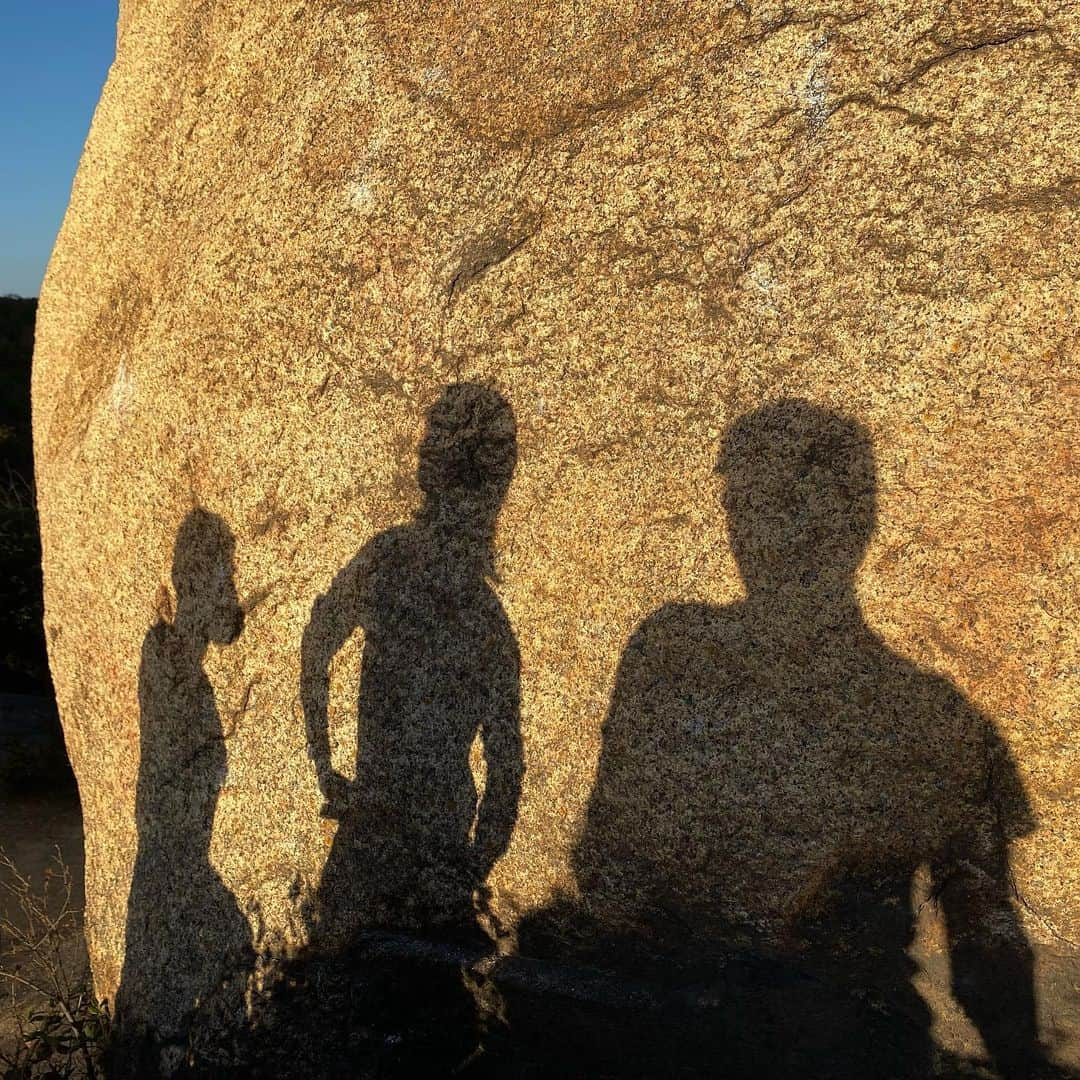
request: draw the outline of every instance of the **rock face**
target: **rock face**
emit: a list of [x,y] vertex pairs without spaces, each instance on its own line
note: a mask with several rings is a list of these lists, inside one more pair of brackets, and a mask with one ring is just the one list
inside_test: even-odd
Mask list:
[[[980,1056],[1020,1076],[1039,1058],[1080,1063],[1076,1007],[1055,993],[1080,941],[1076,783],[1075,579],[1066,546],[1076,522],[1069,365],[1077,350],[1080,17],[1071,3],[918,4],[512,3],[304,2],[125,0],[117,50],[42,295],[34,378],[35,436],[51,665],[85,814],[89,943],[99,992],[118,997],[127,1031],[155,1036],[165,1070],[192,1055],[197,1025],[214,1032],[246,1012],[272,966],[380,928],[420,940],[497,942],[499,952],[638,975],[656,961],[722,954],[772,958],[765,981],[721,962],[731,999],[757,1010],[716,1030],[773,1032],[745,1058],[814,1076],[828,1059],[866,1076],[875,1046],[890,1045],[912,1075]],[[793,1037],[779,1020],[814,995],[838,1016],[857,999],[872,1021],[809,1022]],[[510,1033],[532,1008],[489,986]],[[826,990],[796,993],[778,972],[796,970]]]

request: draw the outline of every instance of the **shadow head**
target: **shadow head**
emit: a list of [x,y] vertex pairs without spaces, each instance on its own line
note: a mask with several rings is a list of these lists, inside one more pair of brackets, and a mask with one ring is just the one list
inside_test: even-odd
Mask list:
[[418,484],[430,501],[467,509],[472,516],[494,519],[506,495],[517,461],[516,421],[511,406],[499,392],[486,384],[465,382],[449,385],[428,412],[426,430],[419,449]]
[[870,432],[856,420],[796,397],[770,403],[739,418],[727,431],[717,467],[725,482],[723,504],[727,516],[732,548],[747,590],[848,588],[873,534],[876,522],[876,472]]
[[237,596],[234,580],[235,537],[220,516],[198,507],[186,516],[177,533],[172,570],[172,580],[176,597],[175,625],[179,631],[201,643],[229,644],[238,637],[243,627],[243,612]]

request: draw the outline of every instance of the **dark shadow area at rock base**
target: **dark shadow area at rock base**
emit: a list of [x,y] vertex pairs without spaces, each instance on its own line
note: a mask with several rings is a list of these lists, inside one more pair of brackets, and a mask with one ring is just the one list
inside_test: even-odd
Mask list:
[[148,1077],[175,1070],[191,1059],[223,1066],[221,1034],[243,1025],[243,993],[254,962],[249,923],[210,862],[210,844],[218,796],[226,774],[226,735],[203,663],[209,643],[230,644],[240,634],[243,618],[233,583],[233,536],[221,518],[197,508],[186,517],[177,534],[172,573],[176,600],[175,611],[165,609],[145,637],[139,673],[140,759],[136,791],[137,854],[128,901],[125,958],[116,1003],[116,1073]]

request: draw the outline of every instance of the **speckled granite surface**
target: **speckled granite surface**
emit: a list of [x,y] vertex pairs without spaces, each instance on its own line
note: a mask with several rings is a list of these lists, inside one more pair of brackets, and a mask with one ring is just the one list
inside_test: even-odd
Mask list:
[[[222,926],[251,926],[236,955],[279,955],[366,922],[420,928],[472,919],[511,951],[523,929],[546,922],[642,933],[662,908],[680,926],[802,948],[858,878],[863,911],[898,912],[882,948],[957,957],[963,940],[1012,942],[1021,970],[1039,950],[1070,955],[1080,939],[1076,783],[1075,377],[1080,169],[1080,15],[1074,3],[542,3],[298,2],[124,0],[118,49],[42,294],[35,368],[35,427],[51,663],[86,818],[89,947],[100,989],[115,993],[139,913],[126,904],[138,866],[197,864],[207,903],[163,915],[225,956]],[[1040,1036],[1062,1061],[1078,1058],[1078,1032],[1043,1010]],[[181,798],[167,769],[140,762],[140,741],[191,774]],[[952,908],[940,889],[960,866],[974,883]],[[192,1003],[174,1001],[146,1021],[176,1028]],[[238,603],[246,618],[233,642],[220,622]],[[167,892],[153,873],[132,896]],[[941,1016],[941,988],[921,991]]]

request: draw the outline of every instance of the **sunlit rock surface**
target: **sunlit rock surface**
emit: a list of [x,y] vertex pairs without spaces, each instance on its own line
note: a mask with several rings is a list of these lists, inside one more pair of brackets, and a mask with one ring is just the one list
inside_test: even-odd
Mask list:
[[[51,666],[85,812],[89,944],[99,990],[126,998],[131,1023],[157,1032],[173,1067],[198,1016],[212,1025],[255,1009],[227,965],[267,968],[311,942],[337,948],[365,925],[422,935],[462,929],[564,963],[727,947],[831,958],[830,987],[884,986],[878,1015],[907,1010],[915,1062],[935,1051],[961,1058],[1080,1060],[1068,964],[1080,939],[1075,734],[1075,406],[1069,396],[1077,339],[1080,18],[1073,4],[538,3],[298,2],[124,0],[118,48],[42,294],[35,373],[35,432]],[[211,952],[221,970],[184,961],[173,999],[154,983],[182,957]]]

